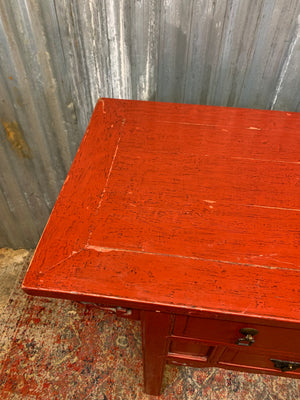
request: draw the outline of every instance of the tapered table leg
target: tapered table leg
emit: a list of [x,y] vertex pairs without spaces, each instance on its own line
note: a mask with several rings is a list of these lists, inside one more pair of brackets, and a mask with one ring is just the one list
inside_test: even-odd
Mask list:
[[172,325],[171,327],[172,316],[168,314],[150,311],[146,311],[142,313],[142,324],[143,346],[144,370],[144,384],[146,393],[153,395],[159,395],[160,393],[166,358],[168,351],[168,343],[167,339],[171,332]]

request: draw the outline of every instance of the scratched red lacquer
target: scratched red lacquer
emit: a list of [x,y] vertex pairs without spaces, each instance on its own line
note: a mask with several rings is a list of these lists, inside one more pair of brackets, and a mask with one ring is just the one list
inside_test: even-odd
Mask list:
[[[299,260],[300,246],[299,218],[300,214],[300,115],[294,113],[133,101],[100,99],[94,111],[91,121],[24,280],[23,289],[30,294],[95,302],[115,310],[117,315],[141,319],[144,363],[145,392],[157,396],[160,392],[165,363],[204,367],[218,367],[299,378],[300,358],[299,338],[300,270]],[[288,371],[281,371],[277,364],[283,360]],[[241,338],[245,327],[255,333]]]
[[120,100],[100,99],[94,111],[91,121],[38,247],[23,284],[23,288],[27,293],[76,299],[111,300],[115,303],[121,298],[139,309],[157,303],[163,311],[191,307],[195,310],[211,312],[216,311],[290,321],[299,321],[300,253],[299,217],[300,213],[300,115],[296,113]]

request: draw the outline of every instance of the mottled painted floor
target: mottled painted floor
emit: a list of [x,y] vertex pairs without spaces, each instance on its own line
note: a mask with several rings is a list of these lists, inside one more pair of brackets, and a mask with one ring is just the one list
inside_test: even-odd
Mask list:
[[[143,393],[141,339],[139,322],[120,319],[100,311],[97,307],[78,304],[70,301],[29,297],[19,289],[33,251],[0,249],[0,363],[0,399],[21,399],[28,400],[45,399],[100,400],[155,399]],[[160,400],[224,399],[263,400],[300,400],[300,382],[291,379],[232,372],[219,369],[194,369],[186,367],[166,367],[163,395]]]

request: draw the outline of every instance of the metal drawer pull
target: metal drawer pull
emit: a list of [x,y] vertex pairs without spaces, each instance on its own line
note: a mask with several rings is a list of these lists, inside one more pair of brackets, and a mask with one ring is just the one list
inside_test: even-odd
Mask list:
[[238,339],[236,343],[237,344],[243,346],[251,346],[255,341],[254,336],[258,334],[259,333],[258,330],[251,328],[242,328],[241,330],[240,328],[240,333],[244,335],[244,337]]
[[271,361],[274,363],[274,367],[281,370],[282,372],[286,372],[295,370],[299,368],[300,368],[300,364],[299,362],[283,361],[284,360],[271,359],[270,361]]
[[128,308],[124,308],[119,306],[115,307],[113,307],[102,305],[97,303],[87,302],[79,302],[82,304],[92,305],[95,306],[100,309],[109,313],[112,313],[117,315],[118,316],[131,316],[132,314],[132,310]]

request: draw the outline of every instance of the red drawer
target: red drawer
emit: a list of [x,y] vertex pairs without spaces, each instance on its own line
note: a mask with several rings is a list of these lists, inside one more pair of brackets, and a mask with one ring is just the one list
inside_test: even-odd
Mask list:
[[169,345],[169,355],[180,355],[184,354],[185,355],[199,357],[200,361],[206,362],[215,347],[209,344],[194,340],[179,338],[171,338]]
[[[241,329],[246,328],[252,328],[257,330],[258,332],[254,337],[255,342],[251,346],[251,348],[273,350],[276,352],[286,352],[300,355],[300,330],[291,329],[255,324],[249,324],[240,322],[224,320],[209,319],[194,317],[185,317],[179,316],[176,319],[173,331],[173,335],[188,337],[193,339],[206,340],[218,343],[231,344],[237,344],[238,339],[245,337],[240,332]],[[241,344],[248,344],[246,342],[241,341]]]
[[218,365],[222,367],[235,368],[254,368],[262,371],[273,373],[280,373],[284,372],[289,376],[300,377],[300,356],[297,358],[283,356],[279,357],[276,355],[259,353],[259,352],[242,351],[236,348],[226,348],[222,354],[218,363]]

